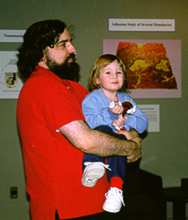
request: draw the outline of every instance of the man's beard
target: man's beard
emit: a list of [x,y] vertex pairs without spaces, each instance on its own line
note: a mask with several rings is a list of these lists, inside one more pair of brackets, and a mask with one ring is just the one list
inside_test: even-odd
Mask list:
[[[46,57],[46,62],[48,69],[54,73],[59,77],[62,79],[66,79],[78,82],[80,77],[79,73],[80,69],[80,67],[75,61],[75,54],[70,54],[62,64],[59,64],[54,60],[47,54]],[[68,61],[70,58],[74,61],[69,63]]]

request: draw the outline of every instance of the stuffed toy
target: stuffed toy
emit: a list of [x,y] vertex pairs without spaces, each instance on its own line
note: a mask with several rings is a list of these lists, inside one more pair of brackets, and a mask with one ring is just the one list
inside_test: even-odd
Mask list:
[[[130,101],[126,101],[122,103],[119,101],[120,102],[116,102],[112,101],[111,103],[110,101],[109,108],[114,108],[116,104],[117,104],[121,106],[123,106],[124,110],[122,114],[123,116],[127,114],[128,115],[132,115],[136,110],[136,106],[133,107],[133,105]],[[122,129],[122,126],[116,126],[115,129],[118,130]],[[123,128],[125,129],[124,126]]]

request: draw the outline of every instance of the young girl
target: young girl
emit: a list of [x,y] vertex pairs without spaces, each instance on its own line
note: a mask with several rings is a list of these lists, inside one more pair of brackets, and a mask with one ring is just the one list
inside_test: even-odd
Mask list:
[[[142,113],[133,100],[127,93],[127,85],[125,67],[122,61],[117,56],[109,54],[106,54],[99,57],[95,62],[91,70],[89,82],[89,89],[91,93],[87,95],[82,104],[82,109],[86,120],[91,129],[97,129],[117,137],[124,139],[127,139],[124,135],[115,133],[115,129],[124,129],[128,130],[132,127],[140,133],[144,132],[148,126],[147,116]],[[83,170],[82,185],[89,187],[93,187],[100,178],[102,178],[105,172],[105,167],[107,170],[107,177],[110,184],[110,190],[105,194],[106,200],[103,205],[103,209],[106,211],[115,213],[120,211],[122,204],[124,204],[122,191],[126,170],[127,157],[115,156],[105,158],[94,155],[85,154],[83,161]]]

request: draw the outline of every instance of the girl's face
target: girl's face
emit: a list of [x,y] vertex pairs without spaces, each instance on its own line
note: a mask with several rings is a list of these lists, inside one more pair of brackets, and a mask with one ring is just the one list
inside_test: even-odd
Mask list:
[[101,88],[106,96],[109,97],[109,96],[112,92],[113,94],[117,92],[123,85],[124,79],[123,72],[116,59],[115,61],[105,67],[101,70],[99,78],[96,78],[96,82]]

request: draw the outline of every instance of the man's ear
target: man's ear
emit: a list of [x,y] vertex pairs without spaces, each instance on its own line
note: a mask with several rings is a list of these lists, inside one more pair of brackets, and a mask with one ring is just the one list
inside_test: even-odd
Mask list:
[[40,60],[39,62],[42,63],[40,62],[46,63],[46,57],[43,53],[43,56]]
[[40,60],[40,62],[45,62],[45,57],[43,56]]
[[46,56],[47,52],[45,48],[43,51],[43,56],[41,60],[41,61],[46,62]]
[[43,51],[43,56],[39,62],[38,65],[43,67],[47,68],[46,62],[46,58],[45,51]]

